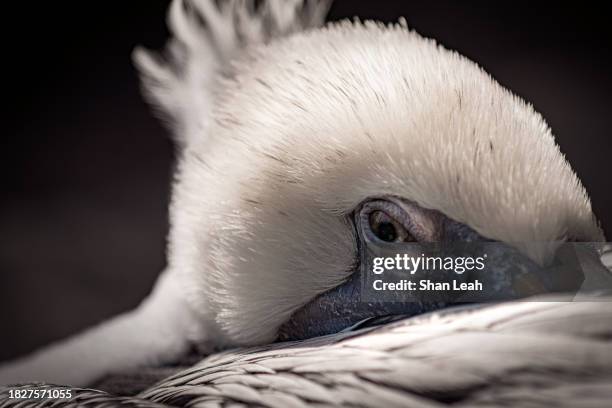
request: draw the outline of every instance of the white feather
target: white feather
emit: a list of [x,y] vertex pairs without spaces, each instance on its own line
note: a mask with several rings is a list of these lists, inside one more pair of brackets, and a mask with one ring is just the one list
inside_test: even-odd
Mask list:
[[168,15],[168,25],[173,37],[167,45],[164,57],[137,46],[134,52],[133,59],[140,72],[144,91],[149,100],[170,124],[178,142],[184,146],[192,139],[206,135],[214,103],[214,97],[223,76],[231,76],[233,61],[239,58],[245,48],[312,27],[318,27],[323,21],[331,0],[271,0],[262,2],[258,9],[250,0],[233,0],[221,2],[219,6],[212,0],[173,0]]
[[[420,316],[383,326],[292,343],[277,343],[261,347],[232,350],[210,356],[185,370],[179,371],[135,396],[121,398],[95,390],[73,390],[77,397],[65,402],[88,406],[128,404],[137,407],[199,406],[206,403],[218,407],[244,404],[266,407],[292,406],[405,407],[439,408],[451,405],[459,407],[609,407],[612,395],[612,310],[609,306],[610,298],[602,298],[600,302],[554,302],[552,297],[483,307],[443,311]],[[12,403],[0,386],[0,405]]]
[[476,64],[408,30],[403,24],[389,26],[343,22],[292,36],[250,49],[232,77],[223,82],[207,134],[201,133],[183,153],[172,203],[169,261],[195,309],[201,311],[203,320],[214,321],[230,344],[263,343],[275,339],[277,328],[300,306],[346,279],[356,260],[355,240],[346,216],[367,197],[389,194],[404,197],[473,227],[484,236],[512,244],[538,262],[547,263],[559,243],[569,237],[593,242],[604,238],[594,218],[588,196],[556,144],[549,128],[533,108],[500,86]]
[[609,298],[596,302],[571,303],[545,298],[463,310],[451,310],[428,314],[381,327],[323,337],[297,343],[280,343],[258,348],[233,350],[207,358],[191,368],[162,381],[139,395],[143,399],[171,405],[193,403],[195,398],[211,398],[221,406],[239,401],[271,407],[280,398],[291,399],[293,407],[318,403],[324,406],[363,407],[424,407],[431,408],[451,405],[465,407],[608,407],[612,398],[612,328],[608,323],[612,318]]

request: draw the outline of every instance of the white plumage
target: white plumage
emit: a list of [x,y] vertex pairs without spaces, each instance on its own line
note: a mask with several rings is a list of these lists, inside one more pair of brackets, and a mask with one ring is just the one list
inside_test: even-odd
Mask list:
[[[208,127],[215,104],[215,94],[222,91],[220,76],[232,76],[232,64],[237,64],[247,47],[268,42],[273,39],[310,27],[317,27],[323,23],[330,1],[306,0],[265,1],[256,10],[253,1],[243,0],[231,0],[222,2],[217,7],[214,1],[206,0],[173,1],[168,14],[168,26],[174,36],[167,45],[164,56],[155,55],[139,47],[134,51],[134,60],[141,73],[145,94],[154,105],[158,105],[163,116],[169,123],[178,143],[183,145],[191,141],[206,139],[209,132]],[[206,25],[201,25],[202,18]]]
[[213,406],[234,402],[242,402],[267,406],[303,406],[308,402],[325,406],[394,407],[439,407],[448,404],[461,407],[608,407],[612,398],[612,345],[610,341],[612,312],[607,299],[600,303],[524,302],[426,315],[378,328],[326,337],[303,342],[228,352],[213,356],[141,393],[141,398],[170,404],[181,399],[207,401]]
[[[209,0],[174,1],[168,16],[173,36],[164,59],[139,49],[135,54],[147,95],[168,120],[181,149],[171,205],[168,265],[153,293],[137,310],[0,370],[0,381],[42,379],[81,385],[109,372],[171,361],[195,342],[201,345],[250,345],[274,341],[279,326],[298,308],[346,279],[356,260],[355,240],[346,216],[365,198],[386,195],[400,196],[466,224],[487,237],[512,244],[536,261],[545,264],[559,243],[569,238],[588,241],[602,241],[586,192],[560,152],[544,120],[530,106],[506,90],[472,62],[407,29],[404,21],[390,27],[375,23],[341,22],[317,29],[329,4],[316,1],[266,1],[255,11],[250,1],[230,1],[218,8]],[[558,347],[561,352],[572,349],[565,336]],[[416,356],[434,350],[415,346]],[[456,332],[457,340],[479,339]],[[593,306],[588,313],[608,313],[600,307]],[[417,339],[426,332],[410,326]],[[508,345],[523,339],[507,335]],[[543,351],[542,342],[526,345]],[[359,357],[377,354],[376,346]],[[601,356],[608,344],[594,352]],[[401,338],[390,334],[385,341]]]
[[[484,236],[515,244],[536,260],[544,263],[560,241],[570,238],[591,241],[602,239],[584,189],[560,152],[545,122],[532,108],[497,84],[473,62],[409,31],[403,24],[391,26],[343,22],[245,49],[230,78],[222,79],[214,108],[197,117],[211,117],[209,127],[186,145],[177,176],[171,213],[169,271],[180,274],[190,300],[204,321],[211,322],[216,336],[219,328],[228,342],[235,344],[254,344],[273,340],[278,326],[305,302],[345,280],[355,260],[354,240],[345,216],[367,197],[392,195],[409,198],[423,207],[437,209],[449,217],[471,226]],[[173,101],[160,99],[161,106],[171,113]]]
[[[77,391],[79,407],[126,404],[137,407],[193,406],[220,407],[241,405],[269,407],[339,406],[348,407],[405,407],[436,408],[449,405],[460,407],[595,407],[608,408],[612,399],[612,336],[610,299],[600,302],[569,303],[563,302],[522,302],[425,315],[382,327],[333,335],[296,343],[285,343],[253,348],[233,350],[211,356],[189,368],[182,370],[133,397],[119,397],[92,390]],[[11,401],[0,396],[0,406],[11,406]]]

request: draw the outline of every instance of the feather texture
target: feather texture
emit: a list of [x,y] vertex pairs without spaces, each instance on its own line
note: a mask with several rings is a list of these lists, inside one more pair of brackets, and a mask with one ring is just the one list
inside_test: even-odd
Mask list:
[[144,93],[155,108],[168,122],[179,144],[185,146],[192,138],[205,137],[214,103],[214,96],[222,77],[232,75],[232,62],[240,58],[241,52],[250,46],[268,42],[273,39],[322,24],[331,0],[265,0],[256,8],[254,0],[233,0],[217,3],[213,0],[173,0],[168,15],[168,26],[173,36],[162,55],[138,47],[134,50],[133,59],[140,72]]
[[[562,407],[607,406],[612,399],[612,329],[608,323],[612,320],[612,311],[606,298],[600,302],[568,303],[547,301],[512,303],[464,311],[436,313],[369,330],[330,336],[309,341],[227,352],[206,359],[188,371],[176,375],[140,395],[157,402],[172,403],[182,396],[205,397],[195,390],[201,390],[214,401],[226,403],[232,401],[274,406],[273,402],[284,398],[303,403],[314,402],[325,405],[360,406],[396,406],[437,407],[450,403],[459,406],[523,406],[546,407],[553,405]],[[167,392],[171,389],[178,390],[174,395]]]
[[505,89],[473,62],[409,30],[404,23],[389,25],[343,21],[246,49],[232,76],[223,82],[206,137],[195,138],[180,159],[170,216],[169,264],[182,283],[190,303],[224,335],[219,341],[235,345],[260,344],[275,340],[278,327],[306,302],[347,280],[358,256],[349,214],[366,199],[388,195],[401,197],[474,228],[481,236],[511,244],[540,264],[549,261],[560,243],[569,238],[584,241],[602,240],[587,193],[556,144],[552,132],[534,108]]
[[[612,397],[612,311],[609,301],[575,303],[544,301],[514,303],[429,314],[380,327],[339,334],[296,343],[283,343],[248,349],[237,349],[213,355],[149,388],[133,398],[119,398],[96,391],[77,392],[83,407],[115,401],[138,407],[159,406],[205,406],[218,407],[241,406],[284,407],[288,406],[405,407],[436,408],[450,404],[455,407],[609,407]],[[0,397],[0,407],[11,406],[11,401]]]

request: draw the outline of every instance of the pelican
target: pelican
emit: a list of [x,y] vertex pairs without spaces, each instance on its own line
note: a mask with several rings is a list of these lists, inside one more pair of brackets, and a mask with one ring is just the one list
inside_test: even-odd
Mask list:
[[[173,0],[167,17],[172,36],[163,55],[136,48],[133,59],[140,71],[145,95],[173,132],[179,156],[169,213],[168,264],[148,298],[136,309],[26,357],[0,365],[0,384],[39,381],[85,387],[109,374],[176,362],[194,346],[205,355],[225,348],[270,345],[217,354],[140,394],[142,404],[171,402],[186,393],[212,403],[234,402],[283,407],[308,402],[365,406],[397,405],[436,406],[445,401],[476,403],[527,400],[525,384],[545,380],[538,368],[578,373],[590,369],[607,373],[592,384],[585,380],[573,391],[602,393],[610,380],[610,309],[606,302],[575,303],[520,302],[449,312],[439,302],[369,303],[355,298],[372,251],[441,242],[494,242],[499,244],[486,263],[492,268],[503,269],[510,256],[519,269],[540,275],[546,272],[562,242],[604,242],[586,191],[560,151],[545,120],[531,106],[499,85],[475,63],[408,29],[404,19],[393,25],[343,21],[322,26],[329,1],[264,1],[257,7],[250,1]],[[583,253],[592,267],[584,280],[594,289],[611,281],[597,248]],[[501,381],[497,375],[533,367],[533,376],[506,384],[508,394],[478,393],[487,381]],[[363,321],[391,315],[416,316],[386,326],[359,328]],[[508,358],[486,370],[497,350]],[[515,286],[499,284],[499,293],[514,295]]]

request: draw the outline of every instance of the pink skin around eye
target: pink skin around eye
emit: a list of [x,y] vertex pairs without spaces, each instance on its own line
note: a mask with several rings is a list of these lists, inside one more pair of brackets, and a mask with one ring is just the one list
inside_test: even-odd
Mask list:
[[373,200],[365,203],[361,209],[361,214],[364,222],[367,221],[369,226],[372,220],[371,215],[377,213],[381,213],[384,215],[377,215],[374,221],[383,222],[387,221],[383,217],[389,218],[389,221],[404,230],[418,242],[434,242],[442,240],[442,231],[443,217],[438,211],[425,209],[411,202],[391,197],[386,197],[385,199]]

